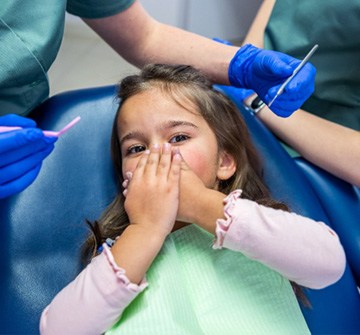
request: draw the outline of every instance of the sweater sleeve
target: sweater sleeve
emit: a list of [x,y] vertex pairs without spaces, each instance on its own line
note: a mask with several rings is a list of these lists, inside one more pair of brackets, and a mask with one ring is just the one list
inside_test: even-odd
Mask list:
[[296,214],[263,206],[249,200],[240,198],[241,191],[237,190],[231,193],[224,201],[224,209],[225,219],[218,219],[216,223],[216,239],[213,246],[214,249],[226,248],[240,252],[252,259],[260,262],[278,272],[290,280],[300,285],[315,289],[323,288],[334,283],[342,277],[346,264],[345,254],[337,234],[325,224]]
[[147,285],[145,279],[138,285],[131,283],[126,276],[125,271],[117,266],[114,260],[111,252],[108,246],[104,244],[104,250],[99,256],[95,257],[92,261],[71,283],[58,293],[51,303],[45,308],[41,316],[40,325],[40,333],[43,335],[49,334],[54,335],[72,334],[83,335],[98,335],[103,333],[113,325],[120,317],[123,311]]

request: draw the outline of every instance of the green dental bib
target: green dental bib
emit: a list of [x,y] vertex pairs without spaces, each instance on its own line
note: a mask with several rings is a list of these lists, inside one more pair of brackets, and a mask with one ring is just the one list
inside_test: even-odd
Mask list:
[[240,253],[225,249],[212,250],[213,236],[194,225],[190,225],[169,235],[147,274],[149,287],[126,308],[121,318],[106,334],[157,335],[200,335],[264,334],[310,334],[289,281],[276,272],[255,261],[249,259]]

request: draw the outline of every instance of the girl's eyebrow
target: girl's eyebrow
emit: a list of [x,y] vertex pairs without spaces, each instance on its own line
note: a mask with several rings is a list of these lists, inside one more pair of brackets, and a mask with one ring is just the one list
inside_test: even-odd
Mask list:
[[[178,127],[181,126],[186,126],[198,129],[198,126],[191,122],[178,120],[171,120],[163,123],[159,126],[159,130],[165,130]],[[138,139],[145,138],[145,134],[143,132],[139,131],[136,130],[128,133],[122,137],[120,141],[120,145],[122,145],[125,141],[130,140],[136,138]]]
[[122,145],[125,141],[137,138],[145,138],[145,134],[140,131],[132,131],[123,136],[120,140],[120,145]]
[[193,123],[188,121],[176,120],[171,120],[163,123],[160,127],[160,129],[169,129],[174,128],[180,126],[187,126],[192,127],[197,129],[198,127]]

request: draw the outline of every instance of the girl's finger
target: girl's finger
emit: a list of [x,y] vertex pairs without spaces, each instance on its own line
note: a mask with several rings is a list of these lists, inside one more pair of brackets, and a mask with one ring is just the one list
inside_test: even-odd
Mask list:
[[141,156],[138,162],[135,170],[133,173],[133,177],[135,177],[138,175],[143,175],[146,164],[150,154],[150,150],[145,150]]
[[125,179],[122,184],[122,187],[125,189],[128,187],[129,181],[128,179]]
[[181,171],[181,167],[183,159],[182,158],[182,157],[178,150],[177,152],[174,152],[172,157],[170,169],[169,174],[169,180],[173,181],[174,182],[179,182]]
[[146,164],[144,173],[152,177],[152,176],[156,176],[156,174],[159,162],[160,154],[160,148],[159,144],[155,144],[151,146],[150,153]]
[[130,182],[132,178],[133,175],[132,172],[129,171],[125,173],[125,175],[126,179]]
[[168,175],[171,164],[171,145],[168,143],[164,143],[162,147],[162,153],[159,162],[157,174],[160,175],[167,177]]

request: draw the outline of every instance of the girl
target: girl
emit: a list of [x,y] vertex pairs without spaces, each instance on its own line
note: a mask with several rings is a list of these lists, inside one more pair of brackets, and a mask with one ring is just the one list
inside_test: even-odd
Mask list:
[[40,324],[42,334],[123,334],[303,334],[309,332],[294,294],[300,285],[312,288],[322,288],[335,282],[341,277],[345,267],[345,256],[336,234],[324,224],[289,212],[286,206],[271,199],[268,191],[261,178],[261,165],[243,120],[233,104],[221,93],[213,89],[210,82],[198,71],[188,66],[149,65],[138,75],[126,77],[121,83],[119,91],[120,105],[113,127],[112,142],[112,156],[119,185],[122,189],[100,219],[92,227],[93,233],[86,243],[87,254],[95,256],[78,277],[60,292],[43,312]]

